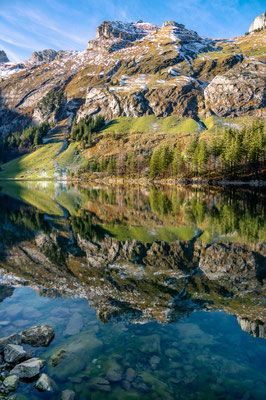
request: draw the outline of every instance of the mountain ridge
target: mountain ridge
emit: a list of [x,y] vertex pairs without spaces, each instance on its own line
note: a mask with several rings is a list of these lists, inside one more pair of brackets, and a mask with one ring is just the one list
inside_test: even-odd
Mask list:
[[60,118],[69,118],[70,124],[75,114],[78,119],[87,115],[101,114],[108,120],[123,116],[135,118],[146,115],[153,115],[163,117],[174,115],[181,118],[193,118],[197,120],[213,115],[220,117],[229,117],[250,116],[256,118],[265,116],[265,65],[266,39],[265,30],[238,37],[234,39],[212,39],[200,37],[197,33],[174,21],[166,21],[161,27],[141,21],[134,23],[123,23],[119,21],[104,21],[97,29],[95,39],[89,41],[87,49],[82,52],[46,50],[34,53],[30,60],[17,64],[5,64],[0,67],[0,118],[1,122],[0,133],[4,134],[15,129],[21,129],[30,124],[40,123],[47,118],[47,114],[41,114],[37,104],[48,94],[61,89],[66,97],[63,113]]

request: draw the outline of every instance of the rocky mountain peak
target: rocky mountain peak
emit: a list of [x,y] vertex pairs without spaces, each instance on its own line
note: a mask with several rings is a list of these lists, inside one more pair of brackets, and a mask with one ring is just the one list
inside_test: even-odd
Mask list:
[[9,62],[9,60],[5,52],[6,51],[0,50],[0,63],[5,63]]
[[101,25],[97,27],[96,34],[96,40],[101,38],[106,39],[120,39],[130,41],[134,41],[140,39],[144,36],[150,31],[155,30],[155,25],[149,24],[150,23],[145,23],[141,20],[136,23],[132,22],[110,21],[104,21]]
[[57,51],[56,51],[52,49],[47,49],[40,51],[36,51],[32,53],[32,55],[30,59],[30,61],[37,62],[46,62],[53,61],[57,55]]
[[167,27],[172,27],[185,28],[185,25],[178,23],[174,21],[165,21],[162,26],[162,28]]
[[249,32],[252,32],[258,29],[265,29],[266,27],[266,12],[265,12],[258,16],[257,16],[251,25],[249,29]]
[[56,51],[52,49],[45,49],[45,50],[33,52],[30,61],[37,63],[48,63],[54,60],[59,60],[68,57],[74,56],[78,54],[78,52],[73,50],[62,50]]
[[140,20],[137,22],[105,21],[97,27],[95,40],[89,40],[87,48],[89,50],[103,50],[107,46],[109,53],[125,47],[130,46],[134,42],[141,39],[147,35],[151,33],[155,32],[160,29],[155,25],[147,23]]

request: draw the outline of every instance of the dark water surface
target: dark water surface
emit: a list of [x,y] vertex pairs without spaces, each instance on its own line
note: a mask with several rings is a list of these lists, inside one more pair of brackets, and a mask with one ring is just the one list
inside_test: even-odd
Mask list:
[[[49,324],[55,328],[55,338],[48,348],[35,349],[35,355],[48,360],[44,370],[54,381],[54,393],[40,393],[29,383],[20,382],[17,394],[19,399],[59,399],[64,388],[74,390],[78,399],[264,399],[266,391],[266,354],[265,309],[266,245],[265,192],[235,189],[200,189],[112,188],[92,188],[50,183],[11,183],[0,183],[0,338],[34,325]],[[51,357],[64,349],[64,359],[54,367],[51,362]]]

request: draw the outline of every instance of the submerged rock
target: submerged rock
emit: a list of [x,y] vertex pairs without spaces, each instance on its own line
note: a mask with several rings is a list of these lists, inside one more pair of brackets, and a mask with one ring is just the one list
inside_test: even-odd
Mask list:
[[80,313],[74,313],[71,317],[69,321],[65,331],[64,330],[64,335],[69,336],[74,335],[80,332],[83,326],[83,321],[82,317]]
[[96,378],[91,379],[89,383],[90,388],[92,389],[106,392],[110,392],[111,391],[111,387],[109,381],[105,379],[100,377],[96,377]]
[[34,386],[40,391],[52,391],[52,388],[51,381],[48,375],[44,373],[43,372]]
[[51,356],[49,361],[49,365],[55,367],[65,358],[66,358],[67,354],[66,350],[62,349],[59,349],[55,354]]
[[18,376],[20,378],[30,378],[34,377],[39,374],[41,370],[45,365],[46,361],[39,358],[33,358],[17,365],[14,369],[11,370],[11,373]]
[[126,372],[126,379],[128,382],[132,382],[136,377],[136,373],[134,369],[130,368],[128,368]]
[[71,390],[67,390],[69,389],[63,391],[61,396],[61,400],[75,400],[75,392]]
[[106,375],[108,380],[111,382],[117,382],[121,381],[122,377],[122,372],[120,368],[121,367],[115,366],[110,368],[109,368]]
[[1,338],[0,339],[0,353],[3,353],[5,348],[7,344],[13,344],[20,345],[21,343],[21,339],[22,339],[20,334],[13,334],[7,337]]
[[42,325],[40,326],[35,326],[23,331],[22,334],[22,342],[26,344],[28,344],[34,347],[45,347],[49,345],[53,339],[55,335],[54,331],[52,327],[48,325]]
[[26,352],[23,348],[22,346],[13,344],[7,344],[4,351],[4,357],[6,362],[11,363],[16,363],[21,360],[26,356]]

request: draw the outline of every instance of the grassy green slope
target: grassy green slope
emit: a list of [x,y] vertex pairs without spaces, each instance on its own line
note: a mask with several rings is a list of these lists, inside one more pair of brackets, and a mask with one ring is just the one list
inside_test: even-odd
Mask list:
[[144,133],[154,131],[154,132],[173,133],[192,133],[196,131],[200,131],[201,129],[198,123],[194,120],[190,118],[183,119],[173,116],[162,118],[157,117],[154,115],[150,115],[137,118],[129,117],[121,117],[113,120],[102,129],[101,133],[138,133],[136,132]]
[[[252,123],[252,118],[238,118],[232,119],[213,116],[198,122],[190,118],[184,119],[173,116],[162,118],[151,115],[137,118],[127,117],[120,117],[109,122],[100,132],[101,138],[98,144],[90,149],[87,155],[89,158],[102,157],[103,153],[108,155],[108,147],[112,146],[113,155],[120,151],[119,144],[113,135],[127,135],[129,145],[131,139],[135,144],[138,139],[138,148],[146,146],[149,151],[151,147],[150,141],[153,142],[156,135],[159,145],[161,140],[165,144],[172,145],[173,137],[177,142],[183,134],[183,140],[187,140],[190,134],[197,133],[202,138],[209,140],[213,134],[228,126],[240,128],[244,125]],[[60,178],[65,177],[68,169],[74,172],[86,164],[86,157],[78,151],[77,143],[68,143],[64,136],[57,136],[56,138],[41,146],[34,152],[15,159],[1,166],[0,178],[26,179],[37,179],[35,180]],[[126,147],[123,142],[121,145],[124,151],[129,151],[131,146]],[[148,133],[149,137],[144,138]]]
[[76,169],[84,164],[85,159],[78,152],[76,144],[70,144],[68,148],[64,149],[66,145],[62,142],[58,142],[56,143],[49,143],[42,146],[32,153],[23,156],[15,159],[3,165],[2,166],[2,171],[0,171],[0,178],[32,179],[43,179],[60,177],[65,175],[67,168]]

